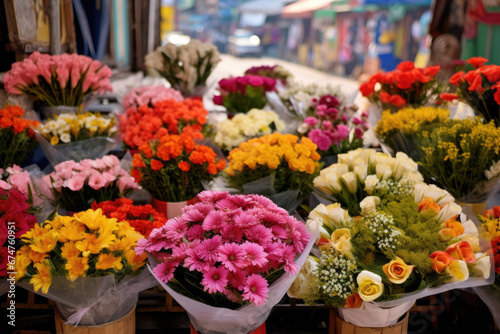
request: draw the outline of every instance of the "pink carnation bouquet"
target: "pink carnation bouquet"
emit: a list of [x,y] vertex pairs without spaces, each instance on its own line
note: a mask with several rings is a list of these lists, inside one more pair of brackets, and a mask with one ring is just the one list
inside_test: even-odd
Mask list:
[[123,99],[122,104],[125,110],[132,108],[138,108],[143,105],[147,105],[148,107],[152,108],[156,102],[167,100],[183,101],[183,97],[180,92],[172,88],[167,88],[163,86],[143,86],[132,89]]
[[187,310],[193,327],[199,332],[215,331],[229,333],[250,332],[262,325],[274,305],[281,299],[302,266],[316,238],[312,236],[303,222],[299,221],[265,197],[258,195],[230,195],[226,192],[204,191],[198,195],[198,203],[185,207],[182,216],[170,219],[163,227],[152,230],[148,239],[140,239],[136,248],[137,255],[149,252],[151,264],[159,263],[152,271],[154,275],[179,304]]
[[0,189],[7,190],[16,190],[20,192],[26,199],[31,199],[34,206],[40,206],[42,203],[42,199],[38,197],[35,191],[34,183],[32,181],[29,172],[16,165],[11,166],[13,167],[9,167],[4,170],[0,168]]
[[82,55],[74,54],[50,55],[34,52],[27,58],[13,64],[11,70],[6,73],[4,77],[5,88],[8,93],[17,95],[25,93],[34,97],[44,106],[80,106],[83,102],[84,97],[89,94],[95,92],[103,93],[112,90],[110,79],[112,73],[109,68],[98,61]]
[[368,113],[363,112],[360,117],[355,116],[358,109],[356,105],[342,105],[336,97],[327,94],[321,97],[315,106],[313,115],[305,118],[297,130],[300,135],[306,136],[314,142],[318,146],[319,152],[322,156],[342,154],[363,146],[363,134],[369,127],[367,123]]
[[66,161],[59,164],[54,167],[55,171],[44,177],[44,183],[48,186],[49,190],[45,195],[50,198],[52,203],[72,212],[80,212],[89,209],[94,201],[101,202],[111,200],[115,200],[126,195],[134,189],[139,189],[138,185],[125,169],[120,166],[120,160],[115,156],[109,155],[99,159],[91,160],[86,158],[78,163],[72,160]]
[[268,101],[266,95],[267,92],[271,92],[276,90],[276,79],[253,75],[246,75],[244,76],[227,78],[220,80],[218,89],[221,95],[215,95],[213,99],[214,104],[219,105],[223,105],[230,113],[245,113],[254,108],[263,109]]

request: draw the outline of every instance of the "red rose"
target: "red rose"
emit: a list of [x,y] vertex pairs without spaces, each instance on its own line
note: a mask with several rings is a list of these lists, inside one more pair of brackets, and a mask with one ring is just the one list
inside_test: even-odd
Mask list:
[[214,104],[217,105],[223,105],[223,97],[220,95],[214,95],[213,100]]
[[367,97],[373,93],[374,93],[374,89],[376,82],[373,82],[369,81],[361,84],[359,89],[363,96],[366,97]]
[[396,78],[397,87],[401,89],[409,89],[415,81],[415,77],[412,73],[408,72],[397,72],[395,76]]
[[482,57],[473,57],[469,59],[468,58],[467,62],[472,65],[476,68],[478,68],[482,66],[485,62],[489,62],[487,61],[489,60]]
[[426,83],[430,81],[431,79],[431,77],[424,74],[422,70],[418,68],[415,68],[412,72],[416,79],[418,81],[422,83]]
[[480,92],[484,90],[484,89],[482,86],[482,79],[481,75],[476,75],[476,76],[473,81],[468,88],[469,91],[475,91]]
[[219,81],[219,87],[224,90],[230,92],[236,92],[237,88],[236,82],[234,78],[224,78]]
[[390,99],[391,97],[389,93],[385,92],[381,92],[379,95],[380,99],[383,103],[390,103]]
[[428,75],[426,76],[434,77],[440,70],[440,66],[438,65],[434,66],[429,66],[423,69],[423,74]]
[[264,81],[262,77],[258,76],[248,76],[248,84],[249,84],[254,87],[259,87],[264,85]]
[[264,83],[264,90],[267,91],[274,91],[275,89],[276,84],[276,80],[272,78],[263,77]]
[[452,84],[456,86],[458,86],[461,81],[463,80],[463,76],[465,72],[461,71],[459,71],[451,76],[449,80],[450,84]]
[[414,63],[410,61],[404,61],[397,65],[396,69],[403,72],[410,71],[413,69],[414,69]]
[[500,66],[494,65],[487,65],[480,68],[480,72],[484,75],[487,80],[491,82],[496,82],[500,81]]
[[451,102],[458,99],[457,95],[452,93],[447,93],[445,92],[440,94],[440,98],[445,101]]
[[395,78],[395,73],[393,72],[388,72],[386,73],[381,75],[380,82],[383,83],[391,85],[394,84]]
[[395,94],[396,95],[392,95],[389,100],[390,103],[397,107],[401,107],[405,105],[406,105],[407,101],[399,95]]

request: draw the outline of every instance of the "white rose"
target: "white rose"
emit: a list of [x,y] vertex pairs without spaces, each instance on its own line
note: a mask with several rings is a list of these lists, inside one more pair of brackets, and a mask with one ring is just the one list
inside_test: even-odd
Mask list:
[[307,273],[312,273],[317,268],[319,259],[316,258],[316,257],[309,255],[306,260],[303,266],[301,271],[303,271]]
[[355,175],[353,172],[349,172],[344,174],[340,177],[344,183],[349,191],[353,194],[355,194],[357,190],[357,180]]
[[354,167],[354,172],[360,181],[360,182],[364,182],[367,176],[367,172],[368,166],[367,164],[359,164]]
[[378,275],[366,270],[362,270],[357,277],[358,288],[358,292],[362,300],[367,301],[372,301],[382,295],[384,288],[381,277]]
[[411,182],[415,184],[418,183],[423,182],[423,176],[418,172],[406,172],[399,182],[402,183],[406,181],[407,181]]
[[388,165],[392,169],[394,166],[396,162],[396,160],[388,155],[384,153],[380,152],[376,152],[375,154],[374,161],[375,165]]
[[370,212],[376,210],[378,204],[380,204],[380,198],[375,196],[367,196],[360,202],[361,214],[364,216]]
[[486,280],[490,277],[491,265],[490,258],[486,255],[488,254],[477,253],[476,256],[476,260],[472,265],[475,271],[479,272]]
[[462,210],[461,206],[453,202],[449,202],[437,213],[437,218],[440,223],[444,223],[445,222],[449,219],[456,217],[461,214]]
[[377,164],[376,167],[376,173],[377,177],[381,180],[385,180],[392,176],[392,169],[389,165],[385,164]]
[[478,237],[478,231],[477,227],[471,219],[464,221],[466,219],[466,215],[462,213],[460,216],[460,219],[464,228],[464,234],[467,234],[476,237]]
[[306,123],[302,123],[297,129],[297,132],[301,134],[305,134],[309,129],[309,127]]
[[406,154],[403,152],[397,152],[395,157],[397,161],[403,161],[407,163],[410,167],[410,171],[417,172],[418,170],[418,164],[413,160]]
[[350,217],[347,211],[341,208],[339,203],[336,203],[326,206],[323,204],[319,204],[309,215],[309,219],[318,220],[332,230],[339,228],[347,224],[346,222],[350,221]]
[[452,262],[445,268],[445,272],[451,276],[451,278],[446,282],[448,283],[459,282],[467,280],[469,277],[469,271],[466,262],[461,260],[456,260]]
[[379,178],[375,175],[368,175],[365,180],[365,184],[364,191],[365,191],[370,195],[374,192],[375,188],[379,181]]

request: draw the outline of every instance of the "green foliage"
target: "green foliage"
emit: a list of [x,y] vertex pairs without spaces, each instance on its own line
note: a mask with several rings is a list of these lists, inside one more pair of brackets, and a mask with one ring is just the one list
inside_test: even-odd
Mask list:
[[263,109],[267,103],[267,98],[264,91],[264,87],[262,86],[255,87],[248,84],[245,89],[245,95],[238,91],[229,94],[223,98],[223,104],[229,112],[234,113],[246,113],[254,108]]

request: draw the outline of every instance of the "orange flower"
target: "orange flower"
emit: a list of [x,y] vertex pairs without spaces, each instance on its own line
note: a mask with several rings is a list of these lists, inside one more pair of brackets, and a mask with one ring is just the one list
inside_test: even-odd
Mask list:
[[435,211],[436,214],[439,213],[440,209],[439,205],[430,197],[424,197],[420,203],[419,202],[418,208],[419,212],[423,211],[431,210],[431,209]]
[[358,293],[357,293],[349,296],[346,300],[345,305],[344,307],[349,308],[360,308],[362,305],[363,301],[361,298]]
[[151,167],[154,171],[158,171],[162,169],[163,167],[163,165],[161,161],[154,159],[152,160],[151,161]]
[[451,229],[454,233],[454,237],[459,236],[463,234],[465,229],[464,228],[462,224],[454,219],[450,219],[445,222],[445,228],[447,228]]
[[455,260],[455,258],[450,255],[446,252],[442,251],[436,251],[430,255],[430,257],[433,262],[432,268],[438,273],[442,273],[442,272],[449,264]]
[[153,156],[153,151],[149,145],[148,143],[145,143],[139,146],[139,150],[148,158],[151,159]]
[[131,175],[135,180],[138,184],[141,180],[141,174],[139,170],[134,168],[133,170],[132,168]]
[[482,57],[472,57],[468,59],[467,62],[472,65],[476,68],[477,68],[481,67],[484,63],[489,61],[489,60]]
[[190,169],[190,165],[185,161],[180,161],[178,165],[179,169],[180,169],[184,172],[188,172]]
[[446,242],[451,240],[456,237],[454,230],[450,228],[444,228],[438,232],[439,236],[438,236],[440,241],[442,242]]
[[145,163],[144,162],[140,156],[139,154],[134,154],[132,164],[133,167],[138,168],[143,168],[145,167]]
[[450,246],[446,249],[446,253],[447,253],[454,258],[458,260],[462,260],[468,263],[474,263],[476,260],[474,252],[472,248],[468,242],[466,241],[461,241]]

